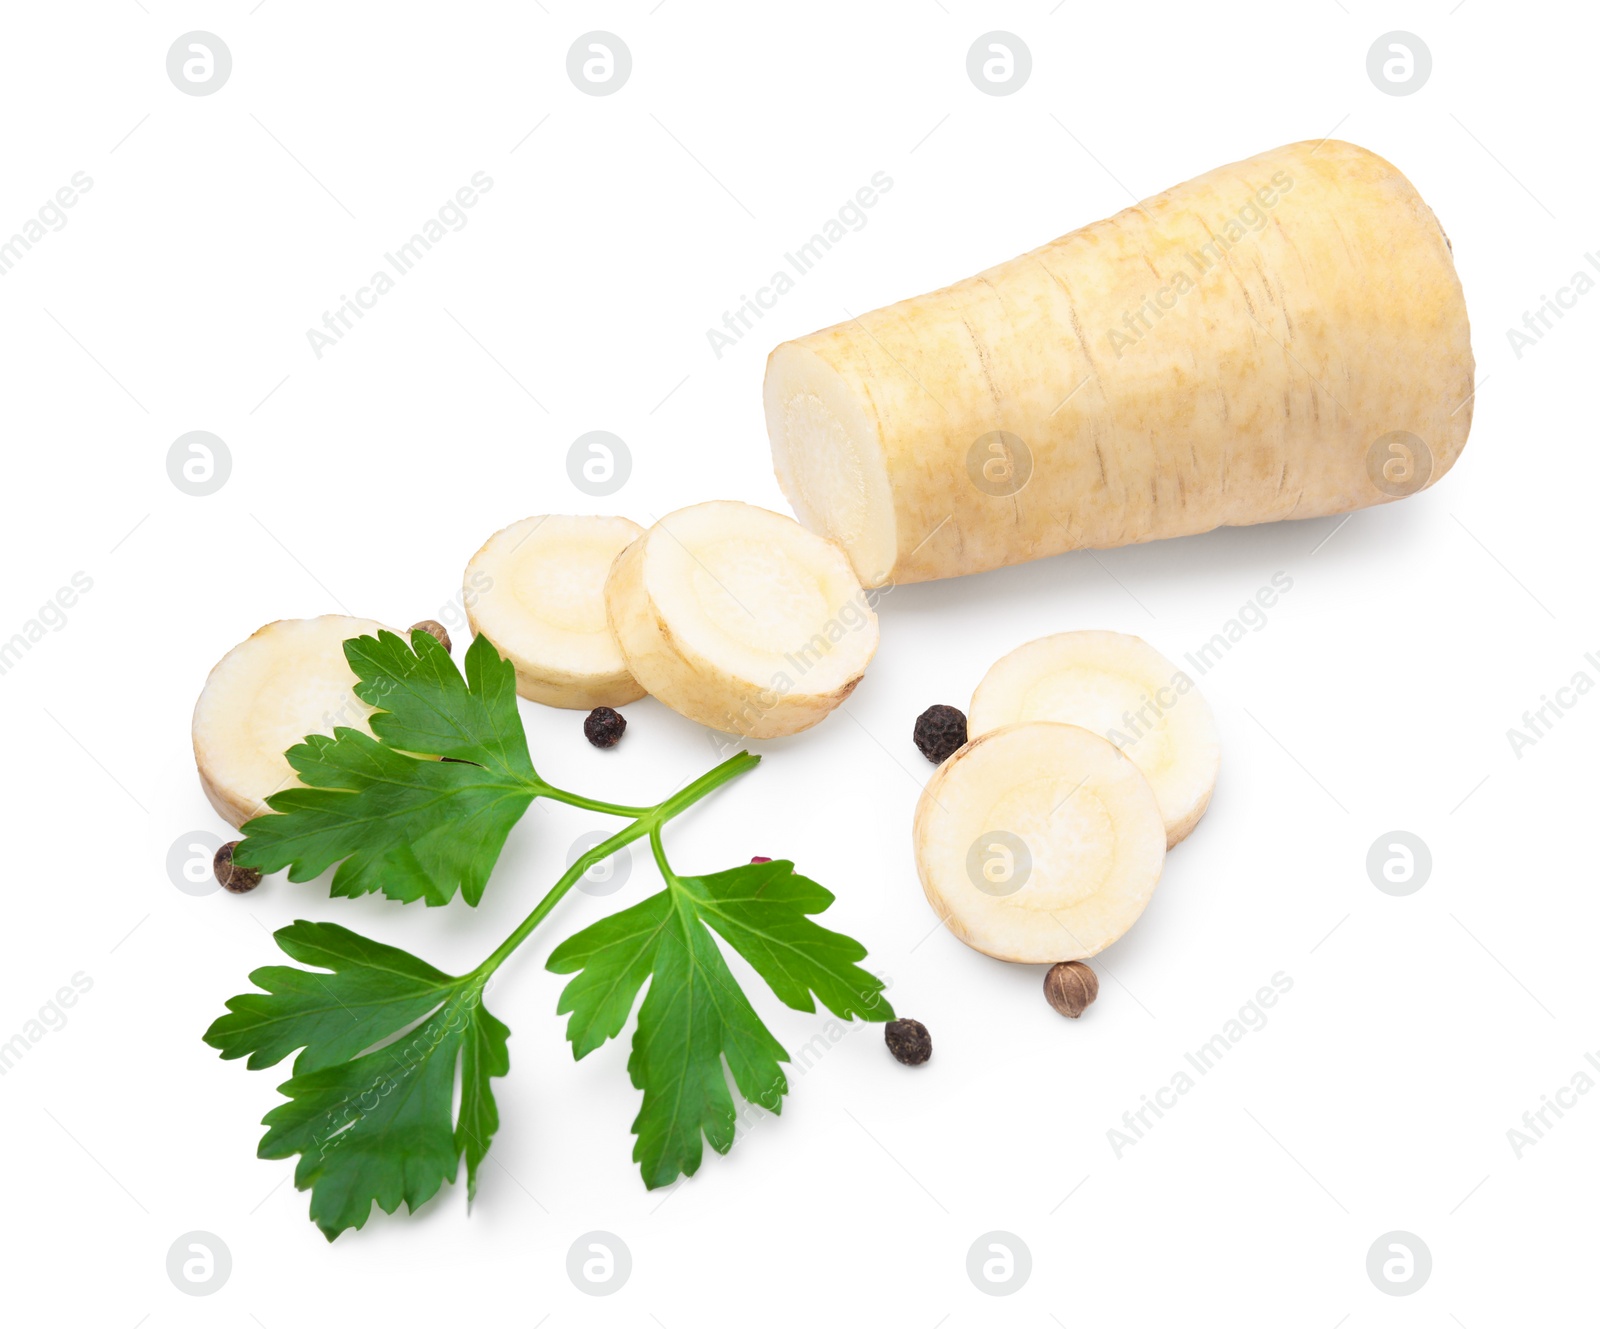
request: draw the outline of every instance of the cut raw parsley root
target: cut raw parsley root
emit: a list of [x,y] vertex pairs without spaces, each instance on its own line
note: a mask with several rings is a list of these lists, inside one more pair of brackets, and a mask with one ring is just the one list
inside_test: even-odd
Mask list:
[[617,707],[645,696],[644,689],[634,680],[607,623],[604,586],[608,570],[618,554],[644,531],[626,517],[539,515],[516,522],[493,535],[473,557],[466,571],[464,597],[473,631],[488,636],[515,666],[518,692],[525,698],[551,706],[585,710],[603,706]]
[[616,639],[634,677],[651,695],[690,719],[711,728],[755,738],[785,737],[819,723],[847,697],[860,681],[878,643],[878,622],[842,551],[785,516],[738,502],[715,500],[668,513],[617,558],[605,582],[606,611]]
[[264,1158],[298,1157],[296,1186],[311,1191],[311,1216],[329,1239],[365,1224],[373,1207],[415,1210],[455,1177],[464,1156],[469,1204],[499,1119],[490,1081],[509,1073],[508,1028],[482,1005],[488,981],[592,866],[636,839],[648,838],[666,886],[658,894],[582,930],[554,950],[547,967],[573,976],[559,999],[576,1059],[620,1033],[642,989],[629,1073],[642,1095],[634,1153],[647,1187],[660,1187],[699,1169],[705,1139],[721,1154],[732,1146],[737,1109],[722,1070],[726,1062],[741,1096],[777,1113],[788,1087],[781,1065],[789,1055],[764,1025],[728,968],[716,938],[732,946],[789,1008],[878,1022],[894,1018],[880,979],[858,966],[865,948],[813,921],[835,898],[784,861],[752,863],[706,876],[679,876],[667,862],[661,827],[714,789],[759,764],[754,754],[738,753],[652,808],[605,803],[550,786],[535,774],[513,698],[514,670],[481,635],[468,649],[464,681],[436,640],[418,630],[409,646],[389,632],[344,643],[375,737],[348,729],[290,751],[306,787],[273,797],[274,814],[251,821],[233,861],[306,879],[342,858],[333,894],[379,889],[394,898],[442,903],[456,890],[476,902],[513,822],[538,795],[629,819],[620,831],[579,857],[516,929],[475,970],[452,977],[407,953],[331,924],[298,921],[274,934],[281,951],[305,967],[269,966],[250,975],[259,990],[234,997],[203,1037],[224,1056],[261,1070],[299,1052],[257,1152]]
[[913,834],[918,873],[929,903],[948,929],[967,945],[996,958],[1019,963],[1048,963],[1092,957],[1124,935],[1146,908],[1162,872],[1167,836],[1156,796],[1138,767],[1113,744],[1084,728],[1044,720],[1005,726],[974,738],[939,767],[918,801]]
[[1079,725],[1100,734],[1126,753],[1149,781],[1165,820],[1169,850],[1191,833],[1208,806],[1219,774],[1221,739],[1211,708],[1188,675],[1138,637],[1106,631],[1072,631],[1026,643],[995,662],[977,687],[970,708],[969,729],[974,737],[1011,724],[1041,719]]
[[1082,548],[1103,548],[1239,525],[1340,513],[1410,494],[1445,475],[1465,446],[1473,408],[1474,367],[1466,308],[1446,234],[1413,186],[1392,164],[1357,146],[1327,138],[1289,145],[1208,173],[965,280],[780,345],[769,358],[763,398],[776,475],[802,525],[842,544],[866,587],[961,575]]
[[325,733],[337,725],[364,729],[371,708],[351,694],[355,678],[341,650],[342,643],[361,634],[380,631],[381,625],[369,620],[331,614],[317,618],[278,620],[266,625],[228,652],[211,671],[196,703],[192,725],[193,746],[202,786],[211,805],[234,828],[266,811],[268,796],[297,782],[284,750],[309,734]]

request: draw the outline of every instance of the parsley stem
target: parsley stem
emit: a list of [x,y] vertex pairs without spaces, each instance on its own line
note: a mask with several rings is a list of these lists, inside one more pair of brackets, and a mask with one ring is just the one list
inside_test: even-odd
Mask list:
[[664,824],[719,786],[751,769],[759,763],[761,757],[747,751],[741,751],[695,779],[651,810],[648,815],[658,825]]
[[665,883],[670,887],[676,883],[677,879],[666,857],[664,846],[660,833],[660,827],[652,827],[649,838],[652,853]]
[[582,854],[538,903],[526,918],[470,976],[475,979],[484,978],[493,973],[526,939],[589,868],[650,831],[650,822],[642,816],[611,837]]
[[[759,756],[746,752],[740,752],[706,772],[653,808],[640,809],[630,824],[580,856],[536,905],[532,911],[489,957],[466,977],[476,981],[485,980],[525,941],[590,867],[608,857],[634,840],[649,835],[664,876],[671,882],[672,875],[660,846],[659,833],[661,826],[720,786],[759,764]],[[605,811],[616,805],[606,805],[595,810]],[[577,806],[594,806],[586,800]]]
[[654,808],[616,804],[594,799],[552,786],[542,781],[541,795],[583,809],[634,819],[648,815]]

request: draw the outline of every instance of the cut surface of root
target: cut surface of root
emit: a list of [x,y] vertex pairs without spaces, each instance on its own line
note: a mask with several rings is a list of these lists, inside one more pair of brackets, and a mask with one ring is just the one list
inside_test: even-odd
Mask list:
[[1211,708],[1187,674],[1138,637],[1105,631],[1073,631],[1038,639],[1019,647],[994,664],[977,687],[970,706],[969,729],[974,736],[1018,722],[1045,720],[1079,725],[1113,742],[1136,764],[1149,781],[1164,815],[1169,849],[1191,833],[1210,802],[1220,767],[1220,737]]
[[373,708],[357,698],[352,689],[357,680],[344,655],[343,644],[349,638],[376,634],[384,627],[376,621],[329,614],[318,618],[281,620],[267,624],[224,656],[208,675],[193,714],[193,744],[202,787],[216,811],[235,828],[270,811],[264,799],[300,782],[283,754],[311,733],[331,734],[337,726],[365,730]]
[[875,429],[834,370],[807,348],[792,342],[779,347],[770,358],[764,386],[764,406],[775,472],[783,493],[804,526],[843,546],[863,585],[876,586],[887,582],[896,557],[896,525],[887,463]]
[[837,546],[811,533],[788,517],[738,502],[715,501],[668,514],[618,558],[606,583],[606,604],[611,626],[631,673],[649,693],[687,717],[715,729],[751,737],[773,737],[797,732],[821,720],[856,687],[877,646],[878,624],[847,559]]
[[973,948],[1002,960],[1040,964],[1088,958],[1120,938],[1143,912],[1160,877],[1165,855],[1165,829],[1153,791],[1139,769],[1111,743],[1083,728],[1049,721],[1006,726],[971,740],[941,767],[925,788],[914,819],[914,847],[919,876],[929,903],[953,934]]
[[474,556],[466,570],[464,598],[473,632],[486,636],[515,667],[518,693],[524,698],[556,707],[587,710],[600,706],[619,706],[645,695],[631,675],[607,623],[604,592],[605,579],[616,556],[644,531],[636,523],[618,516],[532,516],[495,533]]

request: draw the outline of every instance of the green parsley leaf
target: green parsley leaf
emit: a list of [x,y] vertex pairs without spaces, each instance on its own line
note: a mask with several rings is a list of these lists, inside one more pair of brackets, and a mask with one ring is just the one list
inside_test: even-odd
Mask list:
[[484,636],[475,637],[464,655],[465,680],[444,648],[432,635],[417,629],[410,647],[396,634],[382,630],[377,637],[363,636],[345,642],[345,656],[360,680],[353,688],[358,698],[380,709],[369,721],[374,733],[392,748],[474,763],[507,777],[537,783],[516,701],[514,668]]
[[562,992],[557,1013],[570,1015],[567,1033],[577,1060],[620,1032],[646,979],[650,987],[640,1008],[628,1068],[633,1084],[643,1092],[633,1155],[649,1188],[661,1187],[697,1170],[703,1158],[702,1137],[722,1154],[733,1144],[737,1112],[724,1075],[724,1061],[741,1096],[777,1114],[789,1085],[780,1065],[791,1058],[762,1022],[734,979],[712,934],[714,930],[756,970],[787,1007],[814,1012],[813,993],[835,1016],[879,1022],[894,1018],[879,979],[855,964],[867,955],[862,945],[811,920],[833,902],[832,894],[781,860],[744,866],[704,877],[668,876],[667,889],[586,928],[557,947],[546,964],[551,972],[576,974]]
[[294,965],[264,966],[250,976],[257,989],[231,999],[203,1037],[227,1059],[246,1059],[253,1070],[295,1059],[257,1151],[262,1158],[296,1158],[295,1185],[311,1192],[311,1216],[329,1239],[366,1223],[375,1203],[387,1213],[424,1204],[465,1165],[468,1203],[500,1122],[492,1081],[509,1073],[509,1030],[482,1005],[488,980],[548,916],[594,862],[647,835],[667,886],[656,895],[588,927],[557,948],[547,967],[572,976],[559,1001],[576,1059],[618,1035],[639,1004],[628,1073],[642,1095],[633,1154],[648,1187],[660,1187],[699,1169],[706,1140],[721,1153],[733,1146],[737,1093],[778,1113],[789,1087],[782,1065],[790,1059],[738,986],[719,942],[729,945],[794,1009],[878,1022],[893,1018],[880,980],[859,967],[865,948],[813,921],[834,897],[781,860],[701,877],[679,877],[668,865],[661,827],[759,760],[747,752],[731,757],[650,808],[604,802],[547,785],[533,769],[516,706],[513,668],[480,636],[466,654],[464,679],[431,636],[382,633],[345,642],[359,697],[375,707],[370,734],[348,728],[309,738],[287,754],[305,785],[271,797],[272,813],[249,823],[234,862],[304,880],[336,864],[334,895],[380,890],[394,898],[443,904],[456,893],[476,904],[512,825],[539,795],[632,821],[572,864],[514,930],[469,974],[453,977],[407,953],[333,925],[299,921],[274,936]]
[[394,633],[347,640],[344,654],[358,677],[354,692],[377,710],[368,721],[375,737],[348,727],[308,738],[285,754],[303,783],[267,798],[273,813],[248,821],[233,861],[268,873],[288,868],[290,881],[310,881],[337,862],[330,894],[348,897],[378,891],[393,899],[443,905],[459,890],[468,904],[477,905],[511,828],[546,787],[533,768],[516,702],[514,669],[484,636],[477,637],[466,652],[464,680],[441,645],[426,632],[414,631],[410,647]]
[[221,1051],[224,1060],[249,1055],[248,1069],[257,1070],[276,1064],[291,1052],[301,1050],[293,1069],[301,1073],[348,1060],[398,1028],[431,1012],[457,980],[404,952],[368,939],[335,924],[301,921],[273,934],[279,948],[292,959],[329,973],[286,966],[269,966],[252,971],[248,980],[264,991],[240,995],[226,1002],[230,1014],[216,1020],[204,1040]]
[[[295,1186],[312,1191],[311,1216],[329,1239],[366,1223],[373,1203],[392,1214],[403,1200],[412,1213],[455,1177],[465,1155],[469,1204],[499,1118],[489,1081],[509,1072],[508,1029],[482,1005],[483,977],[446,975],[409,954],[332,924],[297,921],[274,936],[289,957],[327,972],[282,966],[257,969],[250,979],[265,991],[236,996],[203,1037],[227,1059],[248,1056],[251,1069],[270,1066],[300,1048],[292,1077],[278,1089],[289,1100],[268,1112],[258,1156],[273,1159],[299,1155]],[[458,1058],[461,1066],[461,1107],[451,1120]]]

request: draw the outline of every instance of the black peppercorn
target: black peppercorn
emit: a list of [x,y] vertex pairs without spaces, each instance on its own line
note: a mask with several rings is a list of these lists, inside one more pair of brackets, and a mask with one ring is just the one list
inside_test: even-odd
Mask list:
[[613,747],[620,740],[626,727],[626,719],[613,708],[602,706],[592,710],[584,722],[584,734],[593,746],[603,749]]
[[942,763],[967,741],[967,721],[963,711],[948,705],[936,704],[923,712],[917,719],[914,730],[914,740],[917,747],[928,760],[936,764]]
[[448,653],[452,651],[452,643],[447,629],[440,623],[435,620],[425,619],[412,625],[410,632],[414,633],[420,630],[425,632],[434,637]]
[[262,875],[259,869],[237,866],[233,862],[233,854],[240,841],[235,840],[222,845],[215,854],[213,864],[214,874],[218,882],[228,891],[241,894],[252,890],[260,884]]
[[931,1037],[926,1027],[917,1020],[901,1018],[885,1024],[885,1041],[891,1053],[898,1062],[905,1065],[920,1065],[927,1062],[931,1055]]

